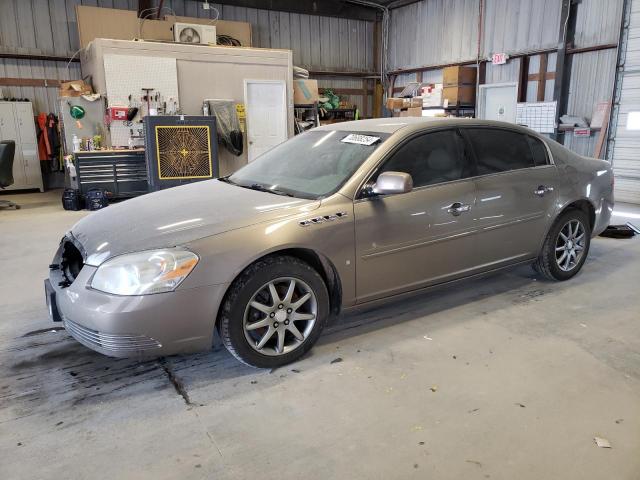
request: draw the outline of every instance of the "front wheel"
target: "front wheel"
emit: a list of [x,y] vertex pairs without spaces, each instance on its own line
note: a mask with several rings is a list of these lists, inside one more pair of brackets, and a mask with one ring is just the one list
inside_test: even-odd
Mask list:
[[580,271],[587,257],[590,245],[591,231],[587,215],[581,210],[573,209],[567,211],[560,215],[550,230],[545,240],[541,253],[534,264],[534,268],[548,279],[561,281],[570,279]]
[[323,280],[317,271],[297,258],[286,256],[275,256],[263,259],[248,267],[233,284],[224,303],[219,320],[220,335],[225,346],[234,356],[244,363],[259,368],[273,368],[295,361],[307,352],[317,340],[326,322],[329,312],[329,297]]

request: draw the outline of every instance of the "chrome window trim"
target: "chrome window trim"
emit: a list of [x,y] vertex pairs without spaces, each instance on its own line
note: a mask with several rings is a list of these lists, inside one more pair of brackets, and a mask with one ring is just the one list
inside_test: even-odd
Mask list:
[[528,171],[540,169],[547,169],[556,166],[551,164],[547,164],[545,165],[535,166],[531,167],[508,170],[480,175],[473,177],[473,179],[482,179],[488,177],[498,176],[502,175],[509,174],[516,172]]
[[[365,201],[369,201],[375,198],[385,198],[394,196],[398,194],[379,195],[372,197],[360,197],[363,188],[371,179],[382,164],[390,158],[402,146],[408,141],[419,136],[447,130],[458,130],[474,128],[489,128],[499,130],[505,130],[514,133],[531,137],[535,140],[542,142],[546,149],[548,164],[523,168],[519,168],[505,171],[473,176],[455,180],[426,185],[414,188],[409,193],[435,187],[467,181],[473,181],[493,176],[508,174],[519,171],[525,171],[539,169],[544,169],[556,166],[551,150],[547,142],[542,138],[527,132],[523,132],[507,127],[503,127],[468,125],[462,126],[449,126],[426,130],[428,131],[415,132],[399,142],[397,146],[380,160],[363,179],[357,189],[353,203],[358,203]],[[464,137],[463,141],[468,142]]]

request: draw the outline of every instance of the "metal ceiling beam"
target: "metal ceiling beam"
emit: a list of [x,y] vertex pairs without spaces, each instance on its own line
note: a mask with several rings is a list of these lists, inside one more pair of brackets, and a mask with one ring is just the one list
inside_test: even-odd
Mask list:
[[[377,10],[372,8],[361,5],[351,4],[343,0],[237,0],[225,0],[221,1],[215,2],[227,5],[286,12],[315,15],[373,21],[377,20]],[[199,3],[203,3],[202,0],[195,0]]]
[[375,3],[380,3],[390,9],[394,9],[420,2],[422,0],[394,0],[396,1],[381,2],[377,2]]

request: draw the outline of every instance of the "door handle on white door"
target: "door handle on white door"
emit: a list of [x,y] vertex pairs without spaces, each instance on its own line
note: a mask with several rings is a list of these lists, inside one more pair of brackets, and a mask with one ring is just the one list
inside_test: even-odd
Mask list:
[[554,188],[549,186],[540,185],[533,193],[538,196],[543,197],[546,193],[551,192],[555,189]]
[[464,204],[460,202],[455,202],[447,208],[447,212],[455,216],[459,216],[461,213],[469,211],[471,207],[469,204]]

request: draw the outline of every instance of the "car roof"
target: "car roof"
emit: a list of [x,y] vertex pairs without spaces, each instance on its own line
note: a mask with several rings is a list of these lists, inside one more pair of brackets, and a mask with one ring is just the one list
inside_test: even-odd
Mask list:
[[470,118],[444,117],[394,117],[390,118],[378,118],[335,123],[318,127],[313,130],[328,131],[372,132],[392,134],[402,129],[414,131],[418,131],[423,129],[450,126],[487,126],[507,128],[530,134],[537,135],[535,132],[525,127],[511,123]]

